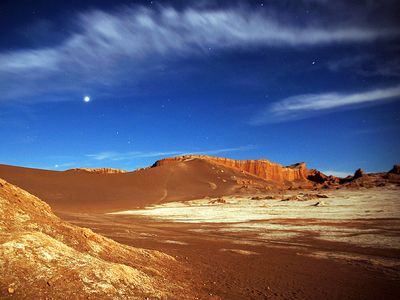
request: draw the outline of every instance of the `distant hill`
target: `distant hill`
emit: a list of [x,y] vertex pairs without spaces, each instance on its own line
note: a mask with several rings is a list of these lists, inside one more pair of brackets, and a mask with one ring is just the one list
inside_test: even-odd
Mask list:
[[382,178],[388,173],[383,173],[378,176],[384,181],[374,180],[367,174],[363,174],[360,178],[356,176],[343,179],[326,175],[317,170],[308,170],[305,164],[301,163],[286,167],[266,160],[245,160],[241,161],[217,157],[193,156],[181,156],[159,160],[150,167],[130,172],[106,168],[98,169],[73,169],[65,171],[52,171],[4,165],[0,165],[0,177],[22,188],[39,197],[51,205],[55,211],[78,212],[109,212],[133,209],[160,203],[232,195],[238,195],[271,192],[276,192],[280,190],[300,188],[306,189],[319,188],[335,188],[344,186],[353,187],[362,186],[363,182],[368,185],[385,184],[386,181],[396,181],[399,176],[393,170],[389,179]]

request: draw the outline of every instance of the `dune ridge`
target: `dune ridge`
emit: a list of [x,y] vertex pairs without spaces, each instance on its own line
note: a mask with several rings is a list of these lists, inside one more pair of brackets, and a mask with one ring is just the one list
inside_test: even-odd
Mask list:
[[328,176],[317,170],[309,170],[304,163],[295,164],[287,167],[264,160],[246,160],[242,161],[208,156],[189,155],[163,159],[156,162],[150,167],[130,172],[126,172],[108,168],[92,169],[76,169],[64,171],[55,171],[0,165],[0,177],[22,188],[44,200],[56,211],[73,212],[108,212],[129,210],[162,203],[224,196],[277,193],[290,189],[322,189],[355,188],[381,186],[396,184],[400,181],[399,168],[396,164],[390,172],[368,174],[360,170],[356,171],[354,175],[344,178]]

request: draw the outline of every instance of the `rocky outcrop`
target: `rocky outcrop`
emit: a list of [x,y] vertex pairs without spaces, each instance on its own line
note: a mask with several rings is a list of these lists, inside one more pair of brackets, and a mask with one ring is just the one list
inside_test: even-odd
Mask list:
[[314,169],[308,171],[307,179],[315,184],[329,187],[330,186],[335,186],[340,184],[342,179],[338,177],[331,175],[327,175],[318,170]]
[[342,187],[353,188],[369,188],[389,186],[400,186],[400,180],[399,165],[395,165],[391,170],[387,172],[371,173],[367,173],[360,169],[356,170],[353,176],[349,176],[340,180],[340,182]]
[[400,175],[400,165],[398,164],[394,165],[393,168],[387,173],[394,174]]
[[235,160],[226,158],[198,155],[187,155],[185,156],[181,156],[163,159],[156,162],[152,167],[161,166],[172,162],[181,161],[188,161],[194,159],[201,159],[205,160],[228,167],[234,168],[251,174],[264,179],[267,180],[282,182],[289,181],[289,182],[296,181],[303,181],[307,180],[308,171],[305,164],[301,163],[285,167],[279,164],[274,163],[267,160]]
[[354,174],[353,179],[354,180],[361,177],[365,176],[367,174],[361,169],[357,169]]
[[122,173],[126,173],[129,171],[119,169],[107,168],[72,168],[74,169],[69,169],[64,172],[83,172],[90,173],[107,174],[115,174]]
[[321,172],[315,169],[313,169],[308,172],[307,179],[311,181],[320,184],[322,184],[325,183],[328,179],[330,177]]
[[181,270],[175,259],[168,255],[157,251],[135,248],[123,245],[95,233],[89,229],[77,227],[63,221],[53,214],[49,206],[36,197],[23,190],[0,179],[0,298],[4,299],[11,296],[17,299],[140,299],[149,298],[153,299],[170,298],[188,288],[183,281],[179,286],[172,284],[168,278],[172,277],[169,270],[175,268],[174,274]]

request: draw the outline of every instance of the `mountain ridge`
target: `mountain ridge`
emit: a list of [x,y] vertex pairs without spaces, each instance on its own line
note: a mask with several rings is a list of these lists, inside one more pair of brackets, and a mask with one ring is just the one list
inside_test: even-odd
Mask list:
[[358,171],[352,176],[342,178],[326,175],[315,169],[308,170],[304,162],[285,167],[266,160],[252,160],[238,161],[230,159],[206,156],[191,155],[163,159],[156,161],[152,166],[130,172],[106,171],[108,167],[95,172],[83,170],[52,171],[46,170],[0,165],[0,177],[26,190],[50,204],[56,212],[88,212],[103,213],[141,208],[161,203],[227,196],[245,196],[251,194],[280,193],[290,189],[329,189],[370,187],[396,184],[400,181],[399,168],[397,164],[390,172],[367,174],[362,171]]
[[203,155],[185,155],[162,159],[157,161],[153,165],[153,167],[161,166],[171,162],[172,161],[185,161],[193,159],[202,159],[214,162],[225,166],[235,168],[250,173],[263,179],[281,182],[287,181],[306,180],[307,176],[308,170],[304,162],[294,164],[286,167],[265,159],[255,160],[236,160],[228,158],[219,157]]

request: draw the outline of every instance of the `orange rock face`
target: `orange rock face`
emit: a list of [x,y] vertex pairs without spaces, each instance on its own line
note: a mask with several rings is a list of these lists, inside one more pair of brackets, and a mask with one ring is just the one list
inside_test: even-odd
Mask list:
[[206,160],[229,167],[238,169],[267,180],[277,181],[281,182],[286,181],[294,181],[307,180],[308,169],[304,163],[301,163],[286,167],[266,160],[236,160],[225,158],[208,156],[198,155],[188,155],[186,156],[180,156],[157,161],[153,166],[161,166],[176,161],[185,161],[193,159],[202,159]]

